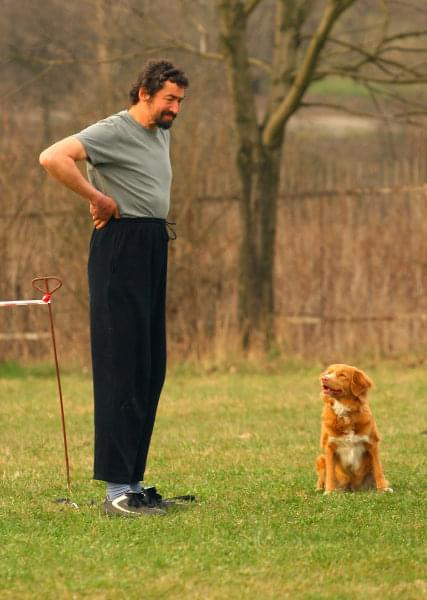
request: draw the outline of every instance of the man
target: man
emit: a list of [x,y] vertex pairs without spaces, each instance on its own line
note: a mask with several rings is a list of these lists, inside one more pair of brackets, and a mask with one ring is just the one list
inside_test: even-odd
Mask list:
[[[179,112],[188,82],[184,73],[166,61],[148,61],[130,92],[131,107],[56,143],[41,153],[40,162],[50,175],[87,200],[94,225],[90,246],[88,267],[95,416],[95,438],[94,479],[107,481],[107,494],[104,504],[105,514],[134,517],[149,514],[165,514],[166,504],[151,487],[151,494],[141,486],[160,393],[164,382],[166,361],[165,324],[165,303],[168,236],[166,220],[169,208],[171,179],[172,175],[169,154],[169,129]],[[80,160],[87,160],[88,182],[81,174],[76,164]]]

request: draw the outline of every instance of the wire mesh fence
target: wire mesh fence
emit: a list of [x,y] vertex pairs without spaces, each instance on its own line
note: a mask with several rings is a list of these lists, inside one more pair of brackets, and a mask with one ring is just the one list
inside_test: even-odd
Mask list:
[[[427,198],[420,186],[385,186],[315,191],[283,195],[279,202],[275,264],[276,330],[279,349],[291,356],[341,358],[366,353],[389,356],[420,350],[427,345]],[[239,333],[237,306],[238,247],[241,234],[238,207],[234,198],[209,198],[196,200],[187,209],[184,222],[178,223],[178,240],[171,244],[168,305],[169,345],[172,360],[209,355],[221,356],[238,347]],[[43,215],[21,214],[18,227],[14,224],[1,230],[1,259],[3,275],[0,286],[1,300],[31,297],[31,277],[47,271],[60,275],[64,280],[64,288],[55,308],[60,352],[68,359],[89,361],[88,296],[86,278],[86,259],[90,230],[88,219],[78,211],[47,213]],[[32,307],[15,307],[0,315],[0,360],[42,358],[49,353],[49,338],[42,316]]]

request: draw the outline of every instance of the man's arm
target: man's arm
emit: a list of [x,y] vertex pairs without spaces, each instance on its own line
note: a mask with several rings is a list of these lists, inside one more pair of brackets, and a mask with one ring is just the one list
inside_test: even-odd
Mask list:
[[71,136],[64,139],[54,144],[42,152],[39,159],[40,163],[47,171],[51,176],[58,180],[70,189],[88,200],[90,204],[90,212],[96,228],[101,228],[105,226],[112,216],[116,218],[120,218],[118,207],[114,199],[102,193],[89,183],[81,173],[75,162],[87,159],[86,151],[83,145],[78,139]]

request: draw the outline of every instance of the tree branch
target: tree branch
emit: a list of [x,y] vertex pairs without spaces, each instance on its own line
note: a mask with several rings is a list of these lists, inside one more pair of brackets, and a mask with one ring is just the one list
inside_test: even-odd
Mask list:
[[245,4],[244,11],[247,17],[251,16],[250,15],[258,5],[261,1],[262,0],[246,0]]
[[384,48],[382,52],[387,52],[391,51],[396,52],[400,52],[405,53],[403,52],[412,53],[426,53],[426,48],[422,47],[416,47],[394,46],[386,46],[388,47]]
[[253,145],[258,135],[255,102],[252,86],[252,80],[250,70],[246,34],[247,17],[242,3],[234,0],[217,0],[217,4],[221,23],[221,43],[225,58],[225,65],[231,98],[233,105],[239,140],[242,155],[245,154],[245,160],[250,162]]
[[365,58],[358,63],[345,67],[346,70],[352,71],[356,71],[367,64],[370,63],[378,67],[386,74],[393,75],[387,67],[395,67],[416,76],[421,76],[415,69],[407,67],[406,65],[395,60],[388,59],[381,56],[387,49],[379,47],[377,52],[373,53],[353,44],[333,38],[329,38],[328,42],[347,48],[352,51],[362,54]]
[[407,98],[396,92],[383,87],[379,88],[374,88],[372,84],[368,83],[370,89],[374,89],[376,94],[386,97],[399,103],[406,106],[415,108],[416,106],[423,111],[426,110],[425,103],[423,102],[418,102],[412,99],[410,100]]
[[317,28],[308,46],[305,56],[288,93],[276,110],[270,116],[267,120],[262,136],[263,143],[267,146],[273,145],[285,123],[297,108],[306,90],[309,85],[317,64],[319,56],[326,42],[331,29],[340,15],[353,4],[355,0],[330,0],[325,10]]
[[414,31],[406,32],[402,32],[398,34],[393,35],[386,38],[384,38],[383,43],[385,44],[398,39],[403,39],[415,37],[422,37],[427,35],[427,30],[416,30]]
[[[175,39],[169,45],[165,45],[146,47],[143,52],[138,52],[119,55],[102,60],[96,58],[90,59],[80,59],[76,58],[62,59],[46,59],[32,56],[21,56],[20,60],[27,60],[35,64],[47,65],[49,67],[74,64],[100,64],[121,62],[143,57],[147,53],[151,53],[169,50],[181,50],[199,56],[200,58],[208,60],[221,61],[225,60],[224,55],[218,52],[202,52],[197,48],[188,43]],[[248,59],[249,64],[258,68],[271,76],[271,65],[259,59],[250,56]],[[12,58],[9,62],[13,62]]]
[[[180,41],[175,39],[173,47],[177,49],[186,51],[190,53],[195,54],[201,58],[220,61],[225,60],[225,55],[220,53],[214,52],[200,52],[200,50],[190,44],[186,42]],[[256,67],[270,75],[271,73],[271,66],[266,62],[256,58],[252,57],[248,57],[249,64]]]
[[49,63],[44,69],[28,80],[27,80],[16,88],[7,92],[0,97],[1,102],[2,101],[18,93],[23,89],[31,85],[38,80],[43,78],[54,66]]

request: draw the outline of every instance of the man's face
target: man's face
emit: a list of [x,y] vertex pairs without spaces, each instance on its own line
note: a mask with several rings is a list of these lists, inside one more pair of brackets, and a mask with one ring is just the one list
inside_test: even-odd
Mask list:
[[150,108],[151,118],[156,125],[164,129],[169,129],[180,110],[181,104],[185,94],[184,88],[183,88],[172,82],[166,81],[162,89],[161,89],[148,99],[148,104]]

